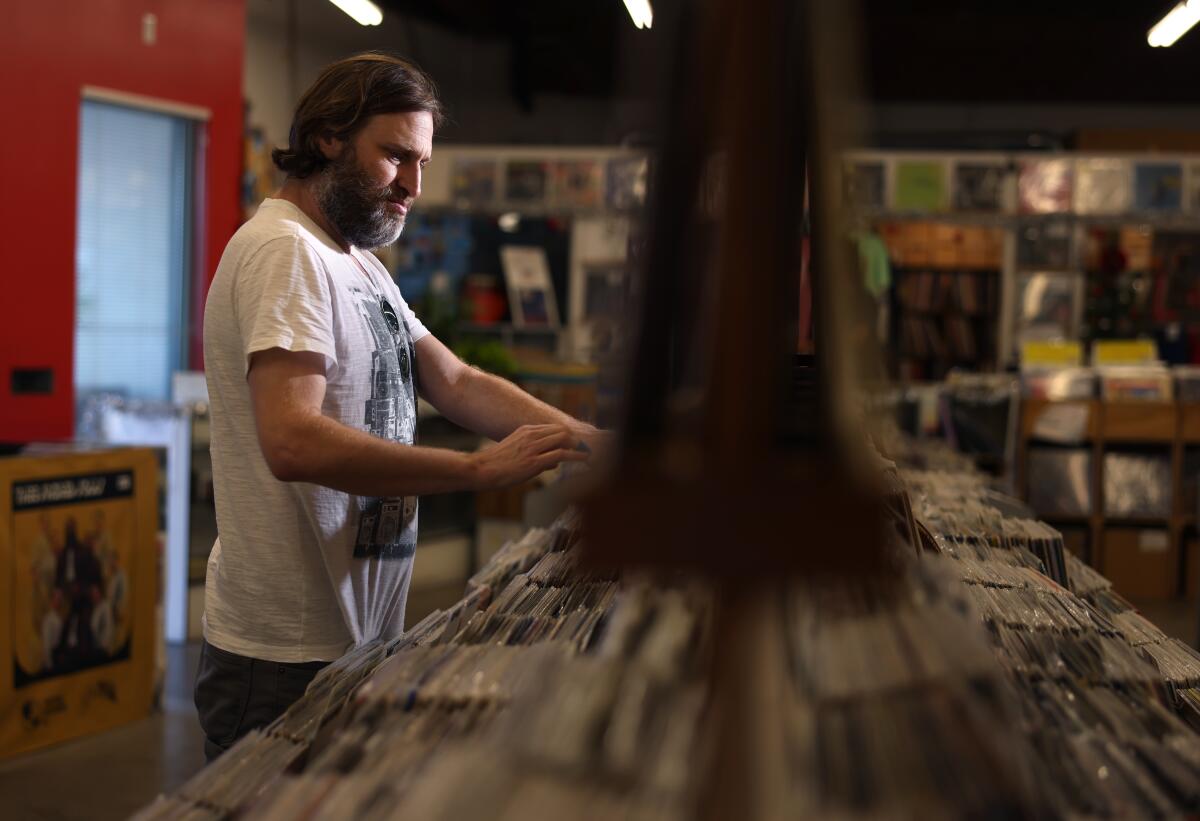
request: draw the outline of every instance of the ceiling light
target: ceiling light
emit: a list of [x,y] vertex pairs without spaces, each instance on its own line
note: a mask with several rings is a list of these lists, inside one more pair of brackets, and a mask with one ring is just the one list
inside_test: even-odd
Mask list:
[[650,28],[653,20],[653,15],[649,0],[624,0],[624,3],[634,23],[638,29]]
[[329,0],[336,6],[360,24],[366,26],[373,26],[378,25],[382,22],[383,14],[380,8],[370,0]]
[[1163,19],[1150,29],[1147,36],[1148,44],[1154,47],[1167,47],[1173,44],[1200,20],[1200,0],[1185,0],[1176,5]]

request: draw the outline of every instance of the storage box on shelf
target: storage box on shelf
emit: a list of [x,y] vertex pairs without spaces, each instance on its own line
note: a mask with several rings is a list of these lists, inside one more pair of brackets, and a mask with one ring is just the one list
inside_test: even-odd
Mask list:
[[[1182,594],[1183,581],[1200,572],[1198,550],[1185,551],[1184,542],[1195,542],[1196,477],[1185,468],[1190,444],[1200,443],[1200,406],[1189,402],[1155,401],[1051,400],[1023,399],[1017,461],[1018,489],[1041,516],[1060,528],[1073,530],[1073,550],[1085,549],[1088,560],[1110,578],[1122,594],[1139,599],[1170,599]],[[1130,497],[1130,481],[1122,477],[1133,477],[1147,492]],[[1080,486],[1086,473],[1087,489]]]

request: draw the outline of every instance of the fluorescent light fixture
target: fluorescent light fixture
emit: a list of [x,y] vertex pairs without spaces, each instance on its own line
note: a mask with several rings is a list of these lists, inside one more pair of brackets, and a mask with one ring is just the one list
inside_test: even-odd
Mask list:
[[1172,45],[1184,34],[1200,21],[1200,0],[1185,0],[1176,5],[1165,17],[1149,30],[1147,40],[1151,47],[1167,47]]
[[360,24],[366,26],[373,26],[378,25],[382,22],[383,16],[382,10],[370,0],[329,0],[336,6]]
[[649,0],[624,0],[624,3],[630,15],[632,20],[638,29],[649,28],[652,26],[653,14]]

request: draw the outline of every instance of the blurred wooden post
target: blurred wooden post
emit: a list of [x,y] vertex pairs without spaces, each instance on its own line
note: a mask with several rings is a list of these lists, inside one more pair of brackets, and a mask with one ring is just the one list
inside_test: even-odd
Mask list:
[[[715,0],[685,4],[651,213],[641,332],[630,382],[623,452],[611,482],[583,504],[587,557],[594,564],[689,569],[716,580],[721,590],[712,684],[718,722],[716,758],[706,780],[701,813],[710,818],[756,818],[780,809],[760,805],[761,761],[771,721],[770,706],[756,699],[752,671],[769,669],[783,651],[784,628],[768,622],[787,578],[795,576],[861,576],[886,574],[884,490],[864,479],[837,436],[843,358],[856,352],[839,348],[838,275],[857,275],[834,265],[832,218],[814,222],[829,231],[814,238],[814,317],[818,363],[817,437],[800,447],[785,435],[787,394],[799,326],[801,226],[806,161],[813,172],[815,210],[834,201],[822,190],[834,142],[813,126],[820,96],[810,94],[816,83],[810,2]],[[724,199],[705,222],[701,180],[712,156],[724,156]],[[680,414],[680,398],[702,396],[702,405]],[[710,353],[695,372],[688,371],[685,356]],[[716,235],[716,266],[704,252]],[[703,293],[714,296],[716,309],[706,313]]]

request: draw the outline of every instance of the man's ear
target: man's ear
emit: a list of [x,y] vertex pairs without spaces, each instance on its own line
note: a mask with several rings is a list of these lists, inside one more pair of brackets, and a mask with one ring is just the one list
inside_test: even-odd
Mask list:
[[331,160],[340,154],[346,145],[346,141],[331,135],[321,135],[317,140],[319,149],[327,160]]

